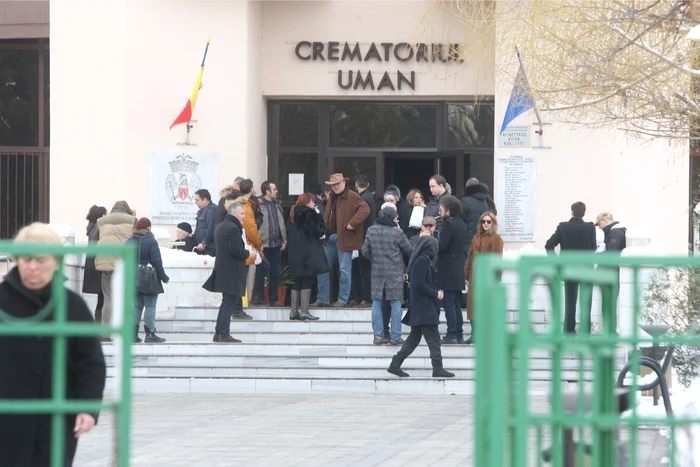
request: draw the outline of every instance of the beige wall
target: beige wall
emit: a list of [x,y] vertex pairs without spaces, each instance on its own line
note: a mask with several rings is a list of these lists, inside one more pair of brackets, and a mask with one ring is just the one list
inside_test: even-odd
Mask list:
[[[349,61],[303,61],[296,57],[295,46],[299,41],[323,42],[336,41],[342,44],[359,42],[364,57],[373,41],[384,57],[380,42],[435,43],[461,43],[465,38],[464,26],[440,13],[427,14],[431,1],[351,1],[263,2],[263,49],[262,93],[267,96],[362,97],[375,96],[390,98],[397,96],[444,96],[493,95],[493,52],[485,48],[482,56],[462,64],[448,63],[417,63],[415,59],[407,62],[396,61],[392,53],[388,62],[373,60],[367,62]],[[397,69],[408,76],[412,70],[416,72],[415,92],[405,86],[401,91],[360,89],[342,90],[337,83],[337,71],[342,69],[347,80],[347,70],[372,72],[374,82],[377,86],[384,72],[388,71],[393,81],[397,79]]]
[[[188,150],[192,152],[217,153],[219,163],[219,186],[208,187],[215,197],[222,185],[231,183],[236,175],[248,175],[259,181],[265,175],[263,101],[260,91],[260,55],[259,42],[262,5],[258,2],[236,1],[208,1],[124,0],[117,2],[95,2],[87,0],[53,0],[51,4],[52,84],[51,221],[83,226],[86,211],[93,202],[110,208],[116,200],[126,199],[139,215],[148,215],[149,154],[153,152]],[[178,146],[185,140],[185,125],[168,128],[190,96],[208,37],[211,43],[195,113],[191,147]]]
[[[501,77],[496,88],[493,77],[495,60],[479,57],[462,65],[407,62],[370,63],[300,61],[293,51],[298,41],[360,42],[364,54],[371,42],[458,43],[467,33],[439,11],[426,15],[429,1],[330,1],[290,2],[125,0],[105,2],[86,0],[51,0],[51,221],[82,227],[87,208],[94,203],[111,207],[115,200],[127,199],[140,215],[148,215],[148,162],[150,152],[178,151],[185,136],[184,126],[167,129],[189,96],[207,37],[212,40],[196,112],[191,151],[219,154],[219,187],[208,187],[214,194],[237,175],[249,175],[259,184],[267,173],[265,96],[305,97],[437,99],[496,94],[496,128],[498,132],[512,85],[512,77]],[[573,128],[545,116],[553,125],[545,128],[545,143],[550,150],[516,150],[520,153],[538,155],[538,203],[535,247],[540,248],[559,222],[567,219],[571,202],[586,201],[591,221],[598,211],[610,210],[633,231],[649,237],[674,252],[686,252],[687,148],[670,148],[666,143],[640,144],[610,130],[588,131]],[[399,92],[339,89],[336,75],[338,68],[376,72],[375,85],[384,70],[417,71],[416,90]],[[661,212],[679,220],[680,227],[670,229],[656,219]],[[530,112],[516,121],[531,124],[534,117]],[[516,152],[497,148],[494,156]]]

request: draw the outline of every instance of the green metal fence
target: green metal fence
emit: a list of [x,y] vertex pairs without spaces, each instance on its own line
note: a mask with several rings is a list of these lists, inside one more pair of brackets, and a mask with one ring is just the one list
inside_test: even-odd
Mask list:
[[[546,465],[558,467],[588,466],[603,467],[648,465],[637,457],[643,426],[664,426],[670,434],[669,466],[674,467],[693,465],[678,462],[676,442],[679,430],[700,423],[700,415],[691,418],[674,415],[663,418],[638,416],[636,408],[641,396],[637,377],[626,392],[616,388],[616,379],[623,363],[620,356],[629,349],[632,370],[640,368],[640,345],[675,345],[700,346],[700,335],[668,335],[651,339],[640,336],[641,331],[644,290],[640,288],[640,270],[651,268],[700,268],[700,258],[624,257],[609,255],[562,254],[558,256],[524,256],[514,261],[491,255],[481,255],[475,260],[476,277],[469,291],[473,293],[478,331],[476,342],[476,374],[475,467],[524,467]],[[580,282],[582,300],[590,302],[590,292],[595,288],[600,289],[602,298],[602,321],[600,330],[589,335],[584,331],[575,336],[563,333],[563,304],[562,283],[565,279]],[[632,335],[623,337],[618,334],[617,302],[619,267],[630,268],[634,292],[632,299]],[[538,331],[532,327],[530,303],[536,279],[546,287],[551,304],[551,315],[546,331]],[[530,376],[532,352],[544,352],[551,357],[551,381],[545,395],[534,393]],[[507,286],[500,281],[504,272],[517,276],[517,305],[515,311],[507,309]],[[575,362],[574,377],[563,365],[566,357]],[[620,416],[621,404],[633,408],[631,416]],[[625,447],[618,436],[623,432],[629,437]],[[577,436],[579,440],[570,445],[567,436]],[[508,324],[509,312],[515,319],[516,325]],[[574,384],[566,383],[567,379],[579,381]],[[586,320],[581,319],[582,327],[587,328]],[[547,457],[541,454],[549,448]]]
[[[53,338],[53,365],[52,398],[48,400],[0,400],[0,413],[52,414],[51,467],[64,466],[64,442],[65,430],[64,415],[71,414],[111,411],[115,413],[117,426],[116,466],[123,467],[129,466],[129,445],[131,394],[131,346],[133,339],[133,313],[125,312],[121,323],[109,326],[92,323],[68,323],[67,318],[67,293],[65,289],[65,276],[60,272],[54,276],[52,284],[52,297],[47,306],[34,317],[27,319],[12,318],[0,310],[0,336],[48,336]],[[120,336],[121,370],[119,375],[120,384],[114,401],[88,400],[66,400],[66,376],[67,338],[75,336],[94,336],[99,338],[104,335]],[[52,255],[59,259],[59,271],[63,271],[65,257],[69,255],[107,255],[119,257],[124,261],[124,286],[122,298],[124,306],[128,311],[135,295],[136,249],[132,246],[62,246],[42,244],[16,244],[0,241],[0,252],[16,257],[27,256]],[[52,322],[42,320],[51,314],[55,317]],[[115,318],[121,313],[115,309]]]

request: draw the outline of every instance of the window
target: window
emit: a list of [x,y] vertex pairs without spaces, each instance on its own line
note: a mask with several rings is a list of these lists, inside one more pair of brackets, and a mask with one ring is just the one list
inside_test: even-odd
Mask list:
[[50,146],[50,71],[50,62],[49,51],[47,50],[43,52],[44,54],[44,102],[44,142],[44,146]]
[[373,191],[377,185],[377,178],[376,165],[377,161],[375,157],[335,157],[333,165],[333,173],[342,173],[345,177],[350,179],[348,186],[354,189],[356,177],[362,175],[366,175],[370,184],[370,189]]
[[289,195],[289,174],[304,174],[304,192],[308,192],[310,185],[318,183],[318,158],[317,154],[307,153],[281,153],[279,156],[279,175],[280,179],[277,181],[278,187],[278,199],[282,201],[296,201],[298,195]]
[[383,104],[344,103],[330,105],[330,147],[396,148],[429,148],[436,147],[437,122],[437,106],[426,104]]
[[280,104],[280,133],[279,135],[281,147],[317,147],[318,143],[318,107],[316,103],[309,104]]
[[494,142],[494,105],[491,103],[460,103],[458,104],[448,104],[448,138],[447,143],[449,148],[493,148]]
[[38,96],[39,70],[38,50],[14,50],[0,49],[0,146],[37,146],[39,142],[39,109],[40,105]]
[[493,191],[494,187],[494,159],[493,154],[487,154],[465,155],[464,166],[464,179],[465,183],[469,178],[476,177],[481,183],[488,185],[492,196],[494,195]]

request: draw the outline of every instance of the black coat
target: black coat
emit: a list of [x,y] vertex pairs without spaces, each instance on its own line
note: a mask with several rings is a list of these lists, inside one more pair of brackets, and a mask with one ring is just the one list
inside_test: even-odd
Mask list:
[[612,252],[621,253],[626,247],[626,228],[622,226],[619,222],[615,221],[602,229],[605,236],[604,242],[606,246],[606,252]]
[[413,207],[409,203],[402,199],[398,201],[397,208],[397,212],[399,225],[406,235],[410,229],[409,228],[410,217],[411,217]]
[[375,201],[372,195],[368,189],[359,194],[369,207],[370,212],[364,222],[363,242],[366,235],[368,228],[375,224],[376,218],[376,206]]
[[496,215],[498,214],[496,208],[491,206],[493,202],[490,198],[488,189],[485,185],[480,183],[465,188],[462,200],[462,218],[466,224],[467,228],[467,241],[465,245],[465,251],[468,252],[472,241],[478,230],[478,221],[482,214],[489,211]]
[[139,251],[139,264],[144,265],[150,265],[155,269],[158,280],[158,294],[164,293],[162,283],[170,280],[164,270],[159,246],[152,233],[148,230],[136,230],[127,243],[135,244]]
[[438,282],[440,289],[450,291],[462,291],[465,285],[464,266],[464,246],[466,241],[467,231],[466,225],[460,216],[456,215],[442,220],[442,230],[439,235],[438,272]]
[[[98,294],[102,294],[101,279],[101,272],[96,270],[95,265],[95,257],[88,256],[85,260],[83,284],[82,293]],[[98,236],[98,230],[95,223],[89,223],[87,228],[86,235],[87,233],[89,243],[96,243]]]
[[204,252],[200,252],[201,255],[205,253],[213,257],[215,253],[214,242],[214,232],[216,225],[217,204],[210,203],[207,207],[199,210],[197,214],[195,231],[194,234],[195,241],[197,244],[202,243],[207,247]]
[[410,300],[408,321],[406,324],[411,326],[426,325],[439,325],[439,320],[435,305],[438,293],[438,281],[436,268],[430,264],[430,260],[426,254],[422,254],[412,263],[409,275],[410,281]]
[[[53,356],[53,339],[45,337],[27,336],[16,337],[0,336],[0,399],[50,399],[52,392]],[[0,464],[4,467],[44,467],[50,465],[51,416],[47,415],[17,414],[1,414],[0,419]],[[67,356],[66,397],[73,400],[102,400],[106,376],[105,360],[98,337],[67,337]],[[27,318],[35,316],[50,300],[51,286],[37,292],[30,291],[21,284],[18,268],[13,268],[0,285],[0,309],[15,318]],[[67,320],[71,322],[93,323],[93,319],[90,311],[80,296],[66,288],[67,304]],[[65,465],[70,467],[78,443],[73,434],[76,415],[66,415],[65,420]],[[53,321],[53,313],[43,320]],[[38,451],[35,446],[42,446]]]
[[184,245],[178,246],[173,247],[173,249],[176,249],[189,252],[193,252],[194,249],[197,245],[192,235],[190,235],[184,240],[185,244]]
[[307,206],[295,206],[294,211],[294,223],[287,228],[288,249],[288,262],[291,274],[295,278],[307,276],[317,276],[330,270],[320,238],[326,235],[326,226],[322,216]]
[[249,253],[242,238],[242,227],[240,221],[229,213],[223,222],[214,231],[214,243],[216,247],[216,261],[211,275],[203,285],[205,290],[239,296],[244,296],[246,287],[247,269],[245,262],[249,257]]
[[567,222],[563,222],[558,225],[555,232],[545,244],[545,248],[548,252],[552,252],[557,245],[560,245],[562,251],[588,251],[595,252],[597,247],[595,225],[590,222],[586,222],[580,218],[573,217]]

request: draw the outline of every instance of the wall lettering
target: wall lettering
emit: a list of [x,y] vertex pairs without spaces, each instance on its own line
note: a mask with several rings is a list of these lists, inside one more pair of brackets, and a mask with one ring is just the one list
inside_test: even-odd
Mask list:
[[[414,44],[403,42],[395,44],[391,42],[372,43],[368,46],[360,47],[359,41],[354,43],[331,41],[327,42],[309,41],[300,41],[295,47],[295,54],[298,59],[303,61],[364,62],[375,63],[379,62],[387,63],[395,60],[403,64],[413,62],[417,64],[426,63],[463,63],[464,59],[461,54],[459,44],[422,43]],[[339,87],[344,90],[357,89],[382,91],[387,90],[393,91],[401,90],[405,87],[415,91],[416,81],[416,73],[413,69],[409,74],[398,69],[395,73],[385,71],[381,77],[377,76],[377,85],[371,71],[351,70],[345,70],[339,69],[337,73],[337,82]]]

